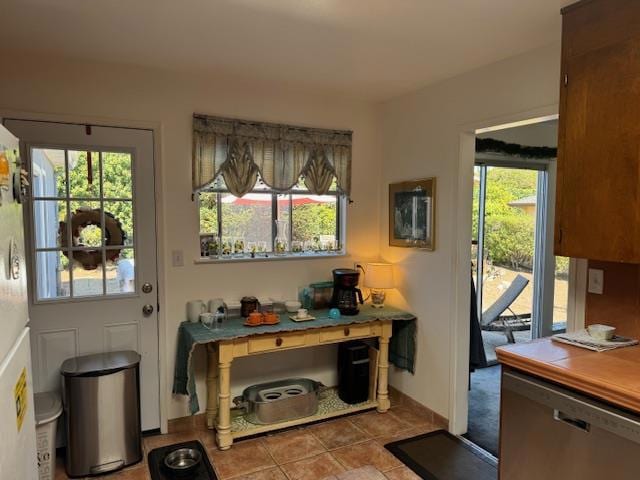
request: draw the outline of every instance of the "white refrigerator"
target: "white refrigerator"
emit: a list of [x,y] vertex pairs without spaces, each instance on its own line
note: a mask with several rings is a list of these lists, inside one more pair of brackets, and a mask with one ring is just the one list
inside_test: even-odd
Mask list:
[[38,476],[32,375],[28,321],[27,276],[22,210],[19,192],[21,186],[18,150],[18,140],[7,129],[0,125],[0,479],[37,480]]

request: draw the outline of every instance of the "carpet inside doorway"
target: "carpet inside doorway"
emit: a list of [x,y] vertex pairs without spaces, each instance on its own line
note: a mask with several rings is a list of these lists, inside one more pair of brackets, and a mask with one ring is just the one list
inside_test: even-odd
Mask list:
[[411,438],[387,444],[385,447],[420,477],[429,480],[497,480],[497,465],[487,457],[476,451],[459,438],[443,430],[439,430]]

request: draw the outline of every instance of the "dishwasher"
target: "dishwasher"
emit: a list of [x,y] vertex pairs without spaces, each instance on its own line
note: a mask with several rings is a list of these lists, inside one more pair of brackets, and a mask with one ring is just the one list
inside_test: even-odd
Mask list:
[[637,480],[640,476],[640,417],[589,397],[539,379],[510,370],[505,370],[502,377],[500,447],[500,480]]

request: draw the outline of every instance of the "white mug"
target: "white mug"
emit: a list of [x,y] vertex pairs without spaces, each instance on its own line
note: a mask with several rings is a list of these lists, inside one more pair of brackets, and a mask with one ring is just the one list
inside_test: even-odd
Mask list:
[[215,316],[214,313],[204,312],[199,315],[200,322],[204,325],[210,328],[213,324]]
[[224,306],[224,300],[220,298],[213,298],[215,299],[210,299],[208,302],[208,311],[211,313],[216,313],[216,312],[220,307]]
[[199,300],[195,300],[187,302],[187,317],[189,321],[193,323],[197,323],[200,318],[200,314],[206,312],[206,307],[203,301]]
[[301,308],[297,310],[297,318],[304,318],[308,317],[308,310],[304,308]]

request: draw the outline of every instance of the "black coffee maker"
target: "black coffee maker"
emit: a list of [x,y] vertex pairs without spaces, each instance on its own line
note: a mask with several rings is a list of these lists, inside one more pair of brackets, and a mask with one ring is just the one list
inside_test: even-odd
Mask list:
[[331,306],[339,309],[342,315],[355,315],[359,313],[358,304],[364,304],[361,290],[357,288],[359,277],[359,272],[352,269],[333,269],[333,292]]

